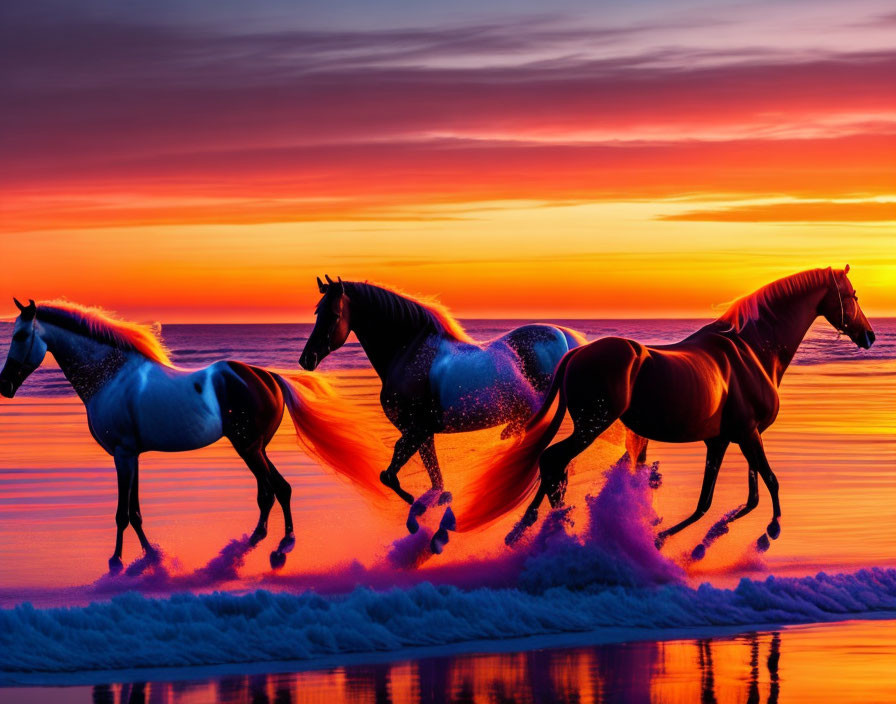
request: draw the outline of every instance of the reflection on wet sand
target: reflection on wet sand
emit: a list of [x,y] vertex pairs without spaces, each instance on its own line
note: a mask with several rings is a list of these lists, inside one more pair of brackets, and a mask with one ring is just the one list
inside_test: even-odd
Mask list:
[[147,683],[96,686],[93,691],[93,704],[197,704],[201,702],[275,704],[301,702],[386,704],[490,702],[633,703],[693,701],[716,704],[743,702],[776,704],[781,690],[778,672],[782,635],[777,633],[753,633],[730,639],[705,639],[662,643],[646,642],[505,654],[433,658],[411,662],[345,667],[316,672],[230,676],[202,682]]

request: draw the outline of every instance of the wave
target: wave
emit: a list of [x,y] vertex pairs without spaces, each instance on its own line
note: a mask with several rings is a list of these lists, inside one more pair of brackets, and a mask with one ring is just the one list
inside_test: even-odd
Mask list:
[[448,585],[424,584],[380,593],[364,586],[344,596],[280,593],[261,590],[248,594],[180,594],[157,600],[132,591],[105,602],[77,608],[36,609],[28,603],[0,612],[0,668],[5,672],[66,672],[87,670],[208,665],[320,658],[337,654],[380,652],[469,641],[597,630],[604,627],[645,629],[823,622],[896,609],[896,570],[874,568],[848,574],[793,578],[743,579],[735,589],[719,589],[705,584],[696,589],[677,584],[651,588],[609,587],[582,589],[555,587],[535,593],[520,589],[462,589]]
[[735,589],[687,585],[683,569],[652,547],[653,515],[646,467],[633,473],[623,460],[610,469],[600,494],[588,498],[589,523],[582,535],[572,535],[566,511],[553,512],[522,548],[490,559],[423,570],[397,569],[387,561],[370,569],[354,564],[328,574],[268,578],[267,587],[246,594],[177,592],[161,598],[136,591],[114,594],[117,589],[140,589],[145,592],[202,588],[233,579],[249,546],[245,540],[233,541],[211,563],[192,575],[173,575],[159,565],[136,565],[147,572],[102,579],[87,590],[94,597],[115,594],[108,600],[83,606],[39,609],[28,603],[0,611],[0,671],[7,674],[171,667],[314,659],[500,639],[623,628],[631,641],[656,630],[824,622],[871,615],[896,614],[896,569],[871,568],[848,574],[741,580]]

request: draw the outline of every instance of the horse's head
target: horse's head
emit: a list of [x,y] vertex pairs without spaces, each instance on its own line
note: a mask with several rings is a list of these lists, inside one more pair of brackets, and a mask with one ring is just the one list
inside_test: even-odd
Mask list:
[[40,366],[47,352],[47,346],[36,328],[36,305],[32,299],[27,306],[14,299],[16,305],[20,311],[20,315],[16,320],[6,363],[0,374],[0,395],[8,398],[12,398],[20,386],[31,373]]
[[340,277],[335,283],[326,275],[326,283],[317,278],[319,290],[323,295],[316,308],[316,323],[307,341],[300,358],[300,366],[309,371],[313,371],[329,353],[341,347],[345,342],[351,330],[350,309],[350,300]]
[[858,346],[864,349],[869,349],[875,340],[875,335],[866,317],[858,304],[858,297],[847,275],[849,271],[849,264],[844,269],[836,271],[830,268],[831,277],[827,292],[820,305],[819,312],[837,331],[845,334]]

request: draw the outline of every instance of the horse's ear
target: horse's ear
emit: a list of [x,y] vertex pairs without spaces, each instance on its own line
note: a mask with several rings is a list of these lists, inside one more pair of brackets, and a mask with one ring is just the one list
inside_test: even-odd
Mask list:
[[336,291],[341,295],[345,292],[344,284],[341,279],[341,277],[339,277],[337,283],[333,285],[337,286],[336,287]]
[[847,263],[844,269],[844,273],[847,274],[849,273],[850,267]]
[[33,320],[36,316],[36,305],[33,299],[29,299],[29,303],[26,307],[22,304],[14,297],[14,303],[19,308],[23,320]]
[[334,284],[334,283],[327,273],[326,275],[325,273],[325,278],[328,284]]
[[328,285],[323,282],[318,275],[317,279],[317,283],[319,288],[319,292],[321,293],[325,293],[328,289]]

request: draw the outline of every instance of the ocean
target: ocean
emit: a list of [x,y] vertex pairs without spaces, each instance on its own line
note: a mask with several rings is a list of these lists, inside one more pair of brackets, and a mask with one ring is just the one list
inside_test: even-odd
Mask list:
[[[690,514],[698,496],[704,458],[702,445],[651,444],[647,453],[664,477],[659,490],[626,484],[617,442],[598,443],[575,463],[570,488],[571,514],[548,518],[533,530],[533,541],[512,552],[502,538],[518,516],[513,514],[477,534],[454,534],[444,554],[410,569],[395,562],[396,550],[411,548],[404,526],[406,508],[398,502],[377,506],[303,455],[287,422],[271,444],[270,457],[292,484],[297,543],[281,573],[272,574],[267,558],[283,526],[275,507],[267,540],[250,552],[239,544],[256,520],[255,481],[226,441],[186,454],[148,453],[141,458],[140,492],[146,532],[165,552],[164,571],[117,583],[102,577],[114,538],[115,474],[111,460],[88,435],[83,407],[52,362],[29,378],[15,399],[0,401],[0,652],[0,700],[94,701],[612,701],[713,701],[749,701],[755,686],[765,700],[805,700],[820,692],[810,670],[810,654],[822,651],[829,668],[861,674],[867,684],[835,689],[839,701],[882,701],[883,686],[896,687],[896,676],[882,664],[896,652],[895,621],[896,610],[896,319],[872,320],[878,342],[864,352],[822,322],[813,327],[783,381],[779,419],[765,434],[766,451],[781,483],[782,535],[765,554],[754,548],[771,514],[764,488],[758,508],[712,546],[703,562],[691,563],[686,557],[716,520],[746,497],[746,465],[734,448],[725,459],[711,513],[667,543],[660,556],[652,547],[650,518],[668,523]],[[177,365],[194,367],[229,358],[280,369],[295,368],[310,325],[162,325],[163,336]],[[558,321],[589,336],[619,335],[658,345],[682,339],[705,320],[570,320]],[[350,342],[319,367],[342,392],[376,413],[378,385],[357,342]],[[498,430],[436,438],[448,489],[463,492],[467,456],[497,439]],[[494,338],[522,321],[464,320],[474,339]],[[416,460],[401,475],[413,492],[423,490],[426,475]],[[140,557],[131,532],[125,542],[125,564]],[[861,665],[847,643],[875,649]],[[8,346],[11,325],[1,324],[0,349]],[[96,672],[107,662],[116,662],[115,672]],[[384,441],[394,440],[394,431],[383,424]],[[72,685],[71,689],[43,689],[38,685]]]

